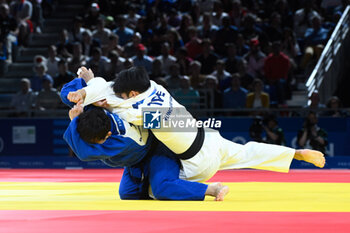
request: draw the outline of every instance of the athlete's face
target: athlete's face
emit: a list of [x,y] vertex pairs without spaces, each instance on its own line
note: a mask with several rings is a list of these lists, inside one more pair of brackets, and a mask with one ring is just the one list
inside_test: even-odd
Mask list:
[[120,93],[122,94],[117,94],[118,97],[124,99],[124,100],[129,99],[128,95],[125,93]]
[[125,100],[136,96],[140,93],[136,91],[130,91],[130,92],[129,94],[125,93],[116,93],[116,96]]

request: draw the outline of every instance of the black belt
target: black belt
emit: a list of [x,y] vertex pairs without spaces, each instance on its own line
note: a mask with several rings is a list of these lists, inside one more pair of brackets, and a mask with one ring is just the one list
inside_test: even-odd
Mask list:
[[180,154],[177,154],[177,158],[182,159],[180,160],[185,160],[189,159],[193,157],[201,150],[205,137],[205,132],[203,127],[199,127],[201,128],[198,128],[197,134],[195,139],[191,146],[184,152]]

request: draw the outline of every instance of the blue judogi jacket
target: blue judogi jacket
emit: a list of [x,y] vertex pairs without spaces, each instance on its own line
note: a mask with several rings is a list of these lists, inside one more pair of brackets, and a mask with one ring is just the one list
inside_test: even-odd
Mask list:
[[124,123],[116,114],[112,114],[106,111],[107,114],[111,121],[112,129],[111,128],[112,135],[102,144],[94,144],[88,143],[82,140],[76,129],[77,127],[77,118],[73,119],[65,132],[63,137],[80,160],[85,161],[100,160],[106,164],[113,167],[133,166],[141,161],[147,154],[150,149],[152,141],[151,137],[148,138],[145,144],[139,144],[133,139],[129,137],[126,131]]
[[[110,166],[115,167],[133,166],[141,161],[145,158],[151,147],[153,137],[143,138],[136,126],[131,125],[125,121],[121,120],[117,114],[113,114],[107,111],[105,111],[110,119],[112,128],[111,129],[112,135],[102,144],[94,144],[88,143],[82,140],[76,129],[77,127],[77,118],[72,120],[64,134],[63,138],[68,144],[80,160],[85,161],[100,160]],[[86,86],[85,80],[77,78],[64,85],[61,91],[61,98],[64,103],[73,108],[74,104],[67,99],[68,93],[82,88]]]

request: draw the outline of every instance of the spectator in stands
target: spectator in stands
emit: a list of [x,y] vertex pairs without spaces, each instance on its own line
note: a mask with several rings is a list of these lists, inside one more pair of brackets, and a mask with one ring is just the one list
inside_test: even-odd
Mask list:
[[175,99],[179,101],[179,103],[185,106],[186,108],[191,109],[198,108],[199,106],[199,100],[200,100],[198,91],[193,89],[190,85],[190,80],[188,76],[181,76],[179,82],[180,89],[173,91],[173,95]]
[[305,37],[304,42],[306,49],[305,48],[305,53],[300,66],[305,69],[309,63],[312,58],[316,58],[317,59],[319,58],[326,43],[328,39],[329,30],[321,26],[321,18],[318,16],[314,16],[312,19],[312,27],[307,28],[307,29],[304,36]]
[[238,64],[241,59],[241,57],[237,56],[237,54],[236,45],[232,43],[228,44],[226,44],[227,54],[227,55],[224,60],[225,61],[225,65],[226,69],[229,73],[234,73],[238,72]]
[[166,74],[169,74],[171,66],[176,63],[176,58],[173,56],[169,54],[170,47],[168,42],[164,42],[162,45],[161,50],[161,55],[157,57],[162,63],[162,72]]
[[214,70],[218,57],[213,51],[212,45],[210,40],[208,39],[204,39],[202,42],[202,54],[195,59],[202,63],[201,72],[203,74],[210,74],[215,71]]
[[136,56],[132,57],[132,59],[134,66],[143,66],[149,74],[152,70],[152,58],[146,55],[146,47],[142,44],[138,44],[137,49],[137,51]]
[[167,39],[170,47],[169,52],[171,55],[175,55],[179,50],[180,49],[184,47],[184,43],[180,35],[176,30],[175,28],[170,28],[168,32],[167,33]]
[[137,15],[137,6],[134,4],[130,4],[128,7],[128,14],[126,15],[127,21],[127,26],[132,29],[135,29],[137,22],[141,17],[138,13]]
[[271,101],[276,102],[280,104],[283,104],[286,98],[285,95],[288,75],[290,68],[290,61],[288,56],[281,52],[281,43],[278,41],[274,41],[272,47],[272,51],[265,60],[264,67],[266,81],[270,89],[270,93]]
[[225,12],[223,10],[222,2],[217,0],[213,1],[213,11],[211,16],[211,20],[213,24],[219,27],[222,25],[222,19],[225,17],[229,17],[229,15]]
[[125,58],[119,56],[118,52],[114,50],[112,50],[109,54],[108,59],[109,57],[110,62],[107,65],[106,71],[106,75],[105,79],[108,81],[110,81],[114,79],[117,73],[118,73],[124,68],[123,63],[125,62]]
[[193,1],[192,4],[192,5],[187,12],[189,12],[192,17],[194,24],[194,25],[198,25],[199,21],[201,17],[200,9],[199,4],[201,4],[197,1],[198,2]]
[[170,27],[167,22],[168,22],[167,15],[163,14],[161,14],[159,19],[155,26],[155,28],[152,40],[150,44],[150,50],[149,52],[150,56],[159,56],[160,54],[161,48],[161,44],[163,41],[164,36],[170,29]]
[[171,64],[170,71],[169,75],[164,78],[166,79],[164,79],[167,84],[168,87],[171,92],[171,90],[175,90],[179,88],[180,88],[180,81],[181,77],[180,72],[180,68],[178,64],[176,63],[172,65]]
[[[156,38],[160,38],[167,33],[170,28],[170,25],[172,24],[168,24],[168,20],[169,22],[167,15],[164,13],[163,13],[158,17],[160,17],[158,21],[154,22],[151,22],[156,24],[155,27],[154,36],[157,37],[152,39],[157,41],[154,42],[158,42],[160,41]],[[177,27],[175,26],[174,26],[172,27]]]
[[189,12],[192,17],[194,24],[194,25],[198,25],[199,23],[200,17],[201,19],[200,7],[200,3],[197,1],[192,1],[194,2],[190,3],[191,4],[185,12]]
[[61,102],[60,96],[58,92],[54,87],[53,89],[53,84],[52,80],[47,77],[44,77],[43,82],[43,87],[41,91],[39,93],[36,99],[36,108],[42,111],[53,109],[57,109],[59,106]]
[[[232,46],[232,45],[235,46],[235,51],[234,56],[230,54],[230,52],[228,49],[228,57],[233,56],[233,57],[235,56],[242,57],[249,52],[250,49],[248,45],[247,45],[245,40],[242,34],[239,33],[237,36],[236,44],[230,43],[232,44],[228,44]],[[228,48],[230,49],[229,46]]]
[[135,31],[139,32],[141,35],[142,40],[141,42],[146,45],[150,45],[152,41],[153,35],[153,31],[150,27],[149,29],[147,24],[146,26],[146,18],[144,17],[138,18],[136,26]]
[[198,37],[202,39],[207,38],[211,39],[213,41],[215,40],[216,34],[219,28],[218,26],[212,24],[211,20],[211,16],[209,12],[205,12],[203,15],[202,25],[201,23],[197,28],[198,33]]
[[113,30],[113,33],[117,35],[118,35],[119,39],[119,45],[123,46],[125,45],[131,40],[134,33],[134,31],[126,26],[127,20],[125,17],[126,16],[120,16],[118,17],[119,23],[119,27]]
[[53,83],[54,81],[52,77],[48,74],[47,73],[47,68],[46,61],[45,57],[41,56],[42,55],[38,55],[34,57],[34,68],[35,74],[31,79],[31,86],[33,90],[33,91],[38,92],[42,90],[43,84],[44,79],[48,79]]
[[185,44],[189,42],[191,38],[189,36],[188,30],[189,28],[194,26],[193,23],[192,17],[188,14],[186,13],[182,15],[181,22],[179,28],[177,28],[177,29],[183,40]]
[[98,23],[98,21],[101,16],[100,12],[100,8],[98,4],[96,3],[92,3],[87,14],[84,18],[85,27],[91,30],[94,30],[96,27]]
[[205,99],[206,104],[205,108],[213,108],[217,109],[222,108],[223,101],[222,96],[222,92],[219,90],[218,85],[218,81],[216,77],[211,75],[207,75],[205,78],[203,89],[199,90],[201,95],[203,98],[201,99]]
[[124,55],[127,57],[132,57],[136,55],[138,45],[141,43],[142,38],[140,33],[139,32],[135,32],[132,38],[132,41],[128,42],[124,47]]
[[190,65],[193,60],[188,55],[187,51],[185,47],[181,47],[183,48],[179,48],[176,54],[177,64],[181,65],[180,66],[180,71],[181,75],[189,75],[190,71]]
[[86,29],[83,33],[82,49],[83,55],[87,57],[91,57],[92,56],[92,52],[94,48],[100,48],[101,46],[99,41],[93,38],[92,39],[92,34],[90,30]]
[[328,143],[327,133],[324,129],[320,128],[317,124],[318,122],[318,118],[316,113],[311,111],[311,113],[310,111],[305,119],[303,127],[298,133],[297,140],[298,145],[302,148],[308,148],[312,149],[317,150],[325,154],[326,154],[326,147]]
[[91,69],[93,65],[96,68],[94,69],[98,68],[98,73],[96,73],[94,74],[101,77],[105,77],[108,63],[109,62],[107,57],[103,56],[102,57],[102,52],[100,48],[98,47],[96,47],[92,49],[92,56],[88,58],[87,62],[87,66]]
[[246,40],[250,41],[257,38],[262,42],[263,33],[260,27],[257,26],[256,22],[257,18],[256,15],[255,15],[251,13],[248,13],[244,16],[243,21],[240,30],[243,36]]
[[16,19],[19,26],[18,39],[18,41],[19,45],[23,46],[27,46],[28,44],[29,35],[33,32],[33,24],[31,20],[33,9],[32,3],[30,1],[24,0],[16,0],[11,2],[10,7],[10,12],[12,16]]
[[269,26],[266,27],[265,32],[270,42],[277,41],[281,41],[283,36],[283,33],[281,25],[281,16],[279,13],[275,12],[271,14]]
[[226,49],[225,45],[231,43],[235,43],[237,39],[238,29],[234,26],[231,25],[229,16],[226,16],[222,18],[222,25],[219,29],[216,35],[215,41],[213,43],[216,52],[220,55],[226,55],[226,53],[225,49]]
[[313,0],[308,0],[304,2],[303,6],[305,7],[298,10],[294,13],[294,30],[296,34],[297,38],[302,40],[309,25],[311,25],[311,21],[315,16],[320,17],[319,13],[315,10],[315,1]]
[[76,75],[68,70],[68,65],[66,60],[65,59],[61,59],[58,63],[58,72],[54,77],[54,85],[50,84],[59,91],[60,91],[64,84],[68,83],[69,82],[74,79]]
[[33,24],[33,32],[40,33],[38,34],[42,33],[42,29],[44,21],[43,14],[43,10],[41,6],[41,1],[39,0],[30,0],[31,4],[32,2],[33,10],[31,20]]
[[200,72],[202,64],[198,61],[195,60],[190,63],[190,78],[191,86],[196,89],[202,88],[204,84],[204,82],[206,78],[206,76],[201,74]]
[[120,56],[123,56],[124,54],[124,48],[118,44],[119,38],[118,36],[112,33],[109,37],[109,40],[107,45],[103,46],[102,47],[103,54],[104,56],[108,56],[108,53],[113,50],[117,51]]
[[70,72],[76,73],[81,66],[86,66],[86,61],[87,57],[82,54],[82,47],[80,43],[78,42],[74,42],[73,47],[73,53],[72,57],[68,58],[68,68]]
[[321,109],[326,107],[325,105],[320,102],[320,96],[318,91],[317,90],[313,92],[309,98],[309,104],[303,107],[308,108],[311,110],[316,110],[321,108]]
[[301,53],[299,45],[296,40],[295,34],[291,28],[285,28],[283,33],[282,48],[282,52],[287,55],[290,59],[290,61],[296,64],[296,59]]
[[47,73],[52,77],[54,77],[58,72],[58,63],[60,59],[59,58],[57,55],[57,49],[55,45],[50,45],[48,48],[48,58],[46,59],[47,61]]
[[289,28],[293,28],[293,12],[291,9],[287,0],[279,0],[275,1],[275,6],[274,10],[280,14],[281,18],[281,26],[284,28],[288,27]]
[[263,77],[263,73],[265,54],[261,51],[259,43],[260,42],[256,39],[252,39],[250,42],[251,48],[250,52],[247,53],[244,57],[244,58],[247,62],[247,73],[253,77],[262,79]]
[[8,34],[12,31],[15,31],[17,28],[17,24],[16,20],[10,13],[10,9],[8,4],[6,3],[1,3],[0,6],[0,17],[1,21],[0,21],[1,39],[4,40]]
[[220,84],[219,83],[220,89],[221,90],[225,90],[230,87],[231,79],[231,74],[225,70],[225,63],[223,60],[219,59],[218,61],[217,59],[215,70],[211,75],[216,77],[216,78]]
[[249,108],[255,108],[253,109],[262,108],[269,108],[270,105],[270,101],[269,94],[263,91],[264,86],[263,82],[259,79],[255,79],[253,83],[253,91],[249,93],[248,94],[246,100],[246,107]]
[[244,8],[243,8],[240,0],[233,0],[232,3],[232,9],[229,13],[231,20],[233,25],[239,28],[241,26],[242,20],[243,17],[245,13],[246,13]]
[[238,64],[238,72],[240,75],[241,79],[241,83],[242,87],[250,91],[254,90],[253,89],[253,83],[254,79],[251,75],[247,73],[247,61],[244,59],[240,59],[239,63]]
[[96,29],[92,32],[92,37],[95,39],[99,40],[100,43],[102,47],[107,45],[109,41],[109,37],[111,33],[112,33],[110,29],[106,28],[105,27],[105,22],[104,18],[100,17],[97,21],[97,25]]
[[240,82],[240,78],[239,74],[236,73],[232,75],[231,83],[231,87],[225,90],[223,94],[223,107],[226,108],[241,109],[245,108],[246,102],[247,90],[241,87]]
[[265,142],[270,144],[283,145],[283,146],[287,144],[286,143],[284,133],[282,128],[280,126],[279,128],[278,122],[275,115],[273,114],[268,114],[268,115],[264,117],[264,121],[262,125],[266,133],[266,138]]
[[83,27],[83,21],[82,17],[78,16],[77,15],[74,19],[73,25],[73,29],[72,30],[69,34],[69,40],[73,42],[80,41],[78,42],[82,42],[83,38],[82,33],[87,29]]
[[332,117],[345,117],[349,115],[349,113],[340,109],[343,107],[341,102],[339,98],[337,96],[333,96],[328,99],[326,107],[327,105],[328,110],[321,115]]
[[68,32],[67,29],[62,29],[62,30],[59,37],[59,41],[56,45],[57,51],[58,56],[60,57],[67,58],[72,56],[72,44],[69,40]]
[[150,75],[149,75],[151,80],[155,80],[156,79],[165,77],[166,74],[163,72],[162,67],[162,61],[159,59],[157,58],[153,60],[152,65],[152,71]]
[[185,46],[187,50],[188,56],[193,59],[196,59],[203,51],[202,40],[197,37],[197,29],[193,26],[192,26],[188,28],[189,41],[185,44]]
[[15,110],[15,113],[10,116],[21,117],[28,116],[29,112],[30,111],[34,108],[35,104],[35,100],[36,94],[32,91],[31,87],[31,83],[29,79],[25,78],[22,78],[20,84],[20,91],[14,95],[11,101],[10,106],[11,108]]
[[170,13],[169,14],[168,20],[166,21],[168,21],[168,25],[170,25],[172,27],[178,27],[180,25],[181,21],[181,17],[176,9],[171,9]]
[[7,64],[12,62],[13,59],[14,47],[17,42],[17,38],[15,33],[17,29],[17,23],[15,18],[10,15],[9,8],[8,4],[4,3],[3,2],[0,6],[0,43],[2,43],[6,50],[6,54],[2,55],[5,56]]

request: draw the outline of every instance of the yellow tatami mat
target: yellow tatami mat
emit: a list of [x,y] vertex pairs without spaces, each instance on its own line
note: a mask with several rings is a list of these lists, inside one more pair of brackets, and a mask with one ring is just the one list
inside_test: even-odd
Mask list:
[[197,201],[155,201],[151,200],[143,201],[123,201],[119,199],[118,190],[119,183],[113,182],[61,182],[0,182],[0,210],[163,210],[186,211],[269,211],[334,212],[350,212],[350,183],[305,183],[261,182],[246,182],[224,183],[229,186],[230,192],[226,197],[224,202],[215,202],[213,197],[207,197],[205,202]]

